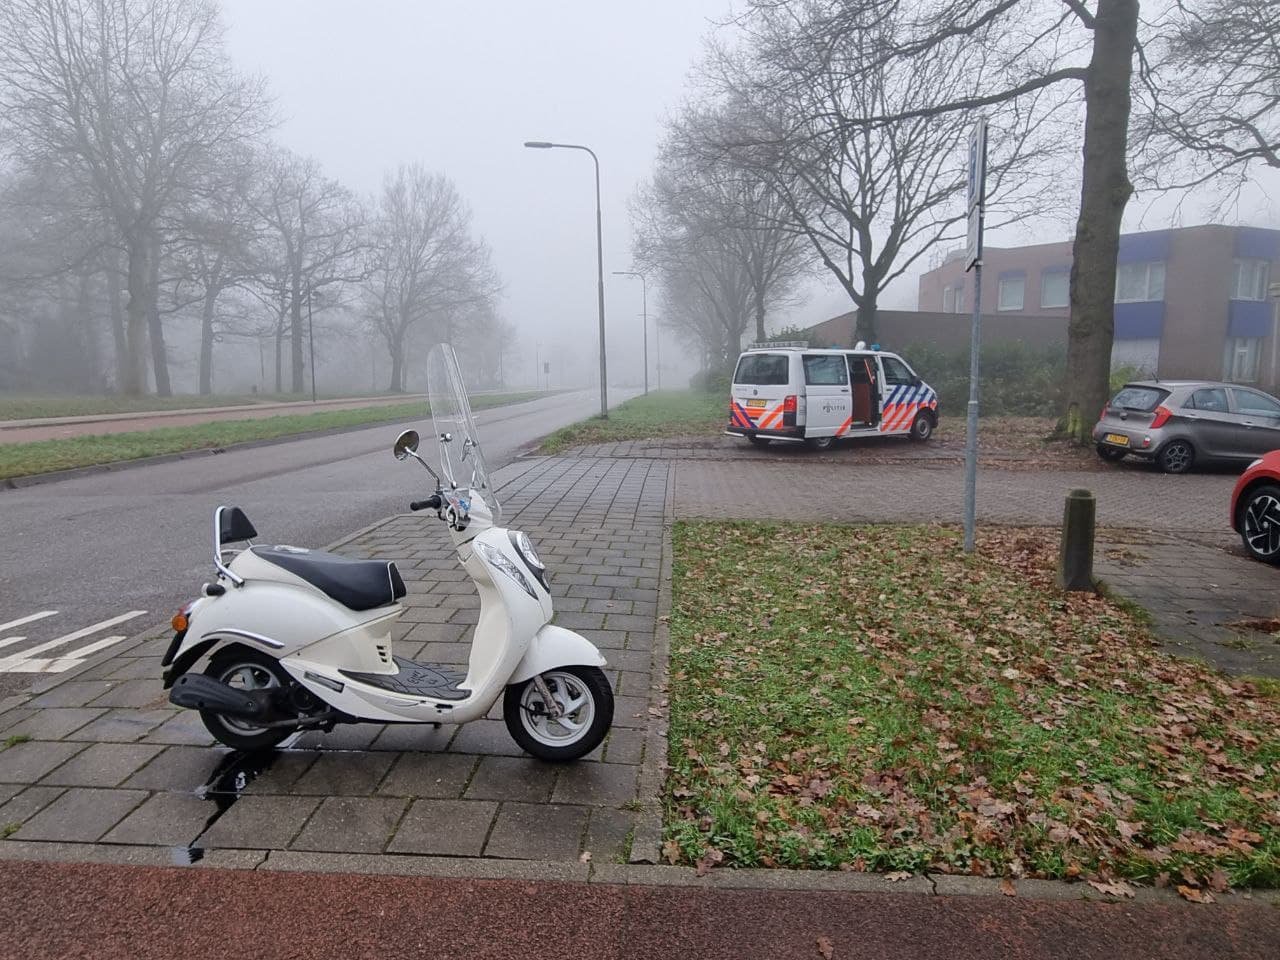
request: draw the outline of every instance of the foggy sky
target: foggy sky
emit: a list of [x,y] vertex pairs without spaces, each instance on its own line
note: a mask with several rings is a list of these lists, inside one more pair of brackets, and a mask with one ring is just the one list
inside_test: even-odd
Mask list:
[[[584,143],[595,149],[601,160],[610,382],[640,381],[640,284],[608,272],[630,269],[631,235],[626,206],[638,183],[650,175],[663,114],[679,105],[708,31],[729,12],[730,0],[651,0],[647,3],[586,0],[467,3],[421,0],[222,0],[230,50],[239,67],[267,76],[282,120],[274,139],[293,150],[318,157],[328,173],[363,195],[378,190],[384,171],[415,160],[451,176],[474,209],[476,230],[488,240],[505,283],[502,313],[520,328],[529,377],[539,341],[544,355],[573,350],[585,365],[595,354],[596,307],[593,180],[590,157],[577,151],[524,149],[527,138]],[[1207,220],[1202,203],[1136,196],[1126,214],[1125,229],[1148,229]],[[773,322],[809,324],[849,308],[846,297],[820,274],[801,303]],[[988,240],[989,246],[1071,239],[1074,223],[1069,220],[1030,223]],[[1223,220],[1274,225],[1279,221],[1264,189],[1253,189]],[[882,308],[915,308],[916,271],[897,282],[881,299]],[[669,334],[663,342],[663,365],[675,386],[677,345]],[[695,365],[686,360],[681,366],[680,386]],[[656,291],[650,288],[650,307],[656,313]]]

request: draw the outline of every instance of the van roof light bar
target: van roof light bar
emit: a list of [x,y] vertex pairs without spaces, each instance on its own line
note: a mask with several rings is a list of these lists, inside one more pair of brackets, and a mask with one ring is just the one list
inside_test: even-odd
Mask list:
[[748,345],[747,350],[789,349],[791,348],[798,349],[807,349],[810,345],[808,341],[793,340],[795,341],[775,341],[753,342]]

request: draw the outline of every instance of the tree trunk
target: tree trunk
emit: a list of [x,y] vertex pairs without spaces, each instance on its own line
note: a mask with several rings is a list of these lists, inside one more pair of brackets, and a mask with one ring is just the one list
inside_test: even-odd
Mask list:
[[115,387],[118,392],[123,392],[128,379],[129,359],[128,348],[125,331],[125,323],[121,300],[121,288],[117,257],[112,250],[106,266],[107,290],[109,313],[109,321],[112,333],[115,361]]
[[301,279],[299,273],[295,271],[291,296],[290,312],[292,393],[302,393],[304,389],[305,369],[303,355],[303,332]]
[[388,343],[391,360],[391,368],[389,392],[394,393],[404,393],[403,379],[404,375],[403,367],[404,347],[403,336],[389,339]]
[[159,308],[160,246],[158,238],[153,238],[150,245],[150,258],[146,289],[147,301],[147,318],[151,347],[156,392],[158,396],[167,397],[172,395],[167,360],[167,354]]
[[1133,188],[1127,175],[1127,137],[1131,103],[1131,81],[1139,0],[1098,0],[1091,60],[1085,85],[1086,114],[1081,208],[1077,226],[1070,279],[1070,317],[1062,431],[1082,443],[1088,442],[1095,419],[1108,398],[1110,367],[1114,330],[1114,297],[1122,215]]
[[199,364],[199,394],[209,396],[212,392],[212,355],[214,339],[213,320],[218,292],[216,287],[212,285],[206,288],[202,306],[200,355]]
[[754,302],[756,333],[756,342],[764,342],[767,338],[765,327],[765,297],[763,287],[757,287],[754,292]]
[[864,340],[868,346],[878,342],[878,291],[873,284],[866,284],[860,301],[857,305],[857,320],[854,335],[855,344],[857,340]]
[[124,379],[121,384],[121,392],[127,395],[136,396],[144,394],[146,386],[146,367],[145,350],[148,317],[147,302],[147,243],[139,237],[126,240],[128,261],[127,284],[128,295],[126,329],[128,364]]

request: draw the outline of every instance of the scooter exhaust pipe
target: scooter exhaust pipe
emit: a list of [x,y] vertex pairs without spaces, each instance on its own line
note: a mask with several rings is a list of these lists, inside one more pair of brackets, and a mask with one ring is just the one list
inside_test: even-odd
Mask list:
[[245,719],[259,719],[271,712],[270,691],[243,691],[237,690],[224,683],[202,674],[185,674],[177,679],[169,693],[169,699],[175,706],[199,710],[209,710],[222,715]]

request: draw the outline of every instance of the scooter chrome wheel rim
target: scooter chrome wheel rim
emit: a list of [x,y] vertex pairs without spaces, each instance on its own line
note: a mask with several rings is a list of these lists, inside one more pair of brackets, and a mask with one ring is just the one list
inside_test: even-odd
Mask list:
[[[259,664],[246,662],[232,665],[217,678],[222,682],[238,690],[251,691],[280,688],[280,684],[276,676]],[[243,719],[219,714],[222,723],[241,734],[252,735],[260,733],[267,729],[253,724]]]
[[573,744],[590,730],[595,714],[595,701],[589,689],[582,679],[569,672],[553,671],[541,675],[556,702],[564,711],[562,716],[553,720],[548,714],[543,696],[532,681],[527,684],[520,700],[520,718],[525,731],[537,742],[550,747],[563,747]]

